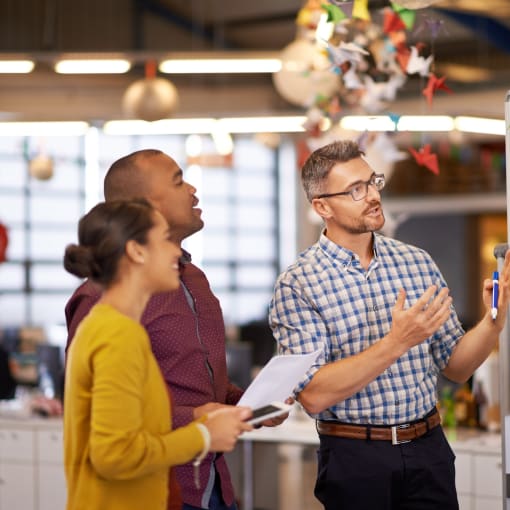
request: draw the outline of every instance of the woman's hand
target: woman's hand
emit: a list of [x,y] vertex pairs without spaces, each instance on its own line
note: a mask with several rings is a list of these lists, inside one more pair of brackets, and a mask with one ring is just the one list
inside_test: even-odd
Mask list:
[[218,452],[228,452],[233,450],[238,438],[243,432],[253,430],[252,425],[248,424],[245,420],[249,419],[252,413],[250,408],[246,407],[228,406],[215,410],[208,414],[207,419],[204,424],[208,429],[210,434],[211,440],[210,450]]

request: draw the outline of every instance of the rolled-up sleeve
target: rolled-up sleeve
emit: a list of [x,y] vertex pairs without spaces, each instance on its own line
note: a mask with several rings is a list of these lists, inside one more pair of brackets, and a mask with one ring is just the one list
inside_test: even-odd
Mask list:
[[296,279],[284,274],[276,282],[274,293],[270,306],[269,323],[278,344],[278,350],[280,354],[305,354],[321,349],[322,353],[318,357],[316,361],[308,371],[305,376],[296,387],[294,391],[296,395],[307,385],[321,366],[328,362],[324,353],[330,350],[323,348],[328,341],[327,328],[321,316],[308,299]]

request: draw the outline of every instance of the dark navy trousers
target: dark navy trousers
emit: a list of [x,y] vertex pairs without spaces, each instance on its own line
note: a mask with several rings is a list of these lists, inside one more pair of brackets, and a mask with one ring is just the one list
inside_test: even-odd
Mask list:
[[442,427],[438,426],[411,442],[394,445],[390,441],[353,439],[321,435],[318,453],[318,472],[314,495],[324,506],[325,510],[459,510],[455,484],[455,456],[444,434]]

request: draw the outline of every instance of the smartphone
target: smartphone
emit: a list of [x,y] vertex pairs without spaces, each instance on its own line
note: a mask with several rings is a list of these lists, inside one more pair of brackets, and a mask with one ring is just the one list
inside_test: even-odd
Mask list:
[[258,408],[254,409],[251,417],[246,421],[251,424],[255,425],[266,420],[270,418],[276,417],[289,412],[292,408],[292,405],[289,405],[282,402],[272,402],[271,404]]

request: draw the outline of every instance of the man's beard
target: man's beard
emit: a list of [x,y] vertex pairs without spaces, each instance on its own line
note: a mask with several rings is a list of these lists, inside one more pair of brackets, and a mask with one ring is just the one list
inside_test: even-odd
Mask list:
[[381,207],[380,211],[381,217],[376,220],[372,220],[368,217],[364,215],[356,224],[347,225],[343,225],[344,229],[351,234],[361,234],[378,231],[382,229],[384,225],[385,221],[384,213]]

